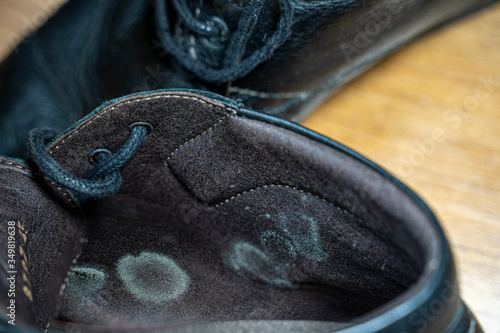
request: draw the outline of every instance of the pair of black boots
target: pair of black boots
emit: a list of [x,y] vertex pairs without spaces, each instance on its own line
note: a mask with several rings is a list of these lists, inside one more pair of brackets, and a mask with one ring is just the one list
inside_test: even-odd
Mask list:
[[85,1],[70,1],[3,63],[0,75],[1,153],[11,157],[0,157],[0,181],[2,188],[0,242],[6,246],[0,256],[1,314],[4,331],[138,332],[481,332],[480,326],[459,298],[452,256],[447,241],[432,212],[415,194],[376,165],[339,144],[282,118],[301,119],[319,101],[395,48],[431,28],[482,7],[494,1],[365,1],[233,0]]

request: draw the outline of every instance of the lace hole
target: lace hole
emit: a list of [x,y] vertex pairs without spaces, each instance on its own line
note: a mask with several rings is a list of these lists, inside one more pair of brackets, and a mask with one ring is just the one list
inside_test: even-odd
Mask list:
[[112,153],[110,150],[103,148],[99,149],[97,149],[92,152],[89,156],[89,162],[94,165],[96,164],[95,155],[102,153],[104,153],[108,155],[112,155]]
[[131,124],[130,124],[129,128],[132,129],[137,126],[142,126],[147,128],[147,134],[151,133],[154,129],[153,125],[147,122],[135,122]]

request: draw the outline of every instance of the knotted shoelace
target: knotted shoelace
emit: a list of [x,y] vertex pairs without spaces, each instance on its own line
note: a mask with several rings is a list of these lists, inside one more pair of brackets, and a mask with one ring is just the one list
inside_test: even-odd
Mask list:
[[141,145],[149,131],[152,129],[151,125],[144,123],[135,123],[131,125],[131,132],[129,137],[119,150],[113,153],[106,149],[97,149],[90,156],[90,161],[94,166],[87,175],[83,178],[78,177],[63,169],[46,151],[46,144],[58,134],[55,130],[48,128],[40,128],[34,129],[29,133],[28,142],[28,147],[31,153],[33,160],[37,165],[42,174],[53,181],[60,186],[68,190],[81,202],[91,198],[96,199],[108,197],[116,193],[119,189],[122,183],[122,179],[120,169],[136,152]]
[[[246,75],[261,63],[268,59],[274,51],[286,41],[291,31],[293,12],[291,0],[279,0],[280,14],[276,29],[270,38],[265,41],[263,45],[248,56],[243,58],[247,44],[255,29],[261,12],[268,0],[247,0],[238,21],[237,30],[228,37],[223,25],[219,23],[221,19],[204,22],[195,17],[184,0],[157,0],[155,15],[157,32],[160,43],[163,50],[174,57],[183,67],[197,75],[201,79],[205,81],[222,83],[231,81]],[[210,61],[193,57],[185,47],[180,45],[174,38],[169,17],[174,10],[178,19],[194,35],[201,36],[205,38],[210,37],[229,38],[220,69],[207,65]],[[213,53],[209,48],[205,48],[203,54],[209,57]],[[172,2],[172,6],[167,6],[168,2]]]

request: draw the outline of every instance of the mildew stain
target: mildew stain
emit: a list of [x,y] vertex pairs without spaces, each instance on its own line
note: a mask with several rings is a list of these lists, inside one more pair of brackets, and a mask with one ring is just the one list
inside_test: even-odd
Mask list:
[[281,236],[276,232],[271,230],[267,230],[262,233],[260,239],[260,244],[261,246],[267,254],[279,260],[290,263],[296,260],[297,255],[294,247],[291,242],[287,239]]
[[[319,261],[323,260],[328,257],[328,253],[325,252],[321,244],[321,240],[317,223],[311,216],[303,215],[299,218],[290,218],[285,215],[281,215],[280,220],[283,231],[288,235],[291,240],[296,251],[309,259]],[[307,223],[300,223],[304,221]]]
[[286,271],[287,265],[284,265],[261,250],[257,247],[247,242],[241,241],[234,244],[232,251],[227,256],[229,265],[236,271],[247,278],[260,282],[266,285],[278,288],[284,288],[291,287],[293,283],[288,280]]
[[188,275],[174,260],[167,256],[155,253],[145,252],[141,252],[139,256],[127,255],[121,258],[117,264],[117,272],[124,284],[127,290],[138,300],[143,302],[160,303],[167,303],[172,302],[181,298],[187,293],[190,283],[190,279]]
[[87,295],[91,294],[103,288],[106,282],[107,278],[107,274],[104,272],[95,268],[81,266],[79,267],[74,267],[72,272],[69,278],[66,289],[66,293],[72,294]]

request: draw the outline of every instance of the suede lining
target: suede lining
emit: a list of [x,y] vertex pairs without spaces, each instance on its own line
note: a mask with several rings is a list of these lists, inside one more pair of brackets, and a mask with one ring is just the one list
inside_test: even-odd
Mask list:
[[48,150],[59,163],[76,175],[82,176],[92,168],[86,157],[96,148],[118,149],[128,136],[130,122],[149,121],[155,128],[136,153],[121,170],[123,183],[119,193],[108,199],[87,202],[83,205],[89,230],[89,240],[68,285],[60,318],[64,320],[105,325],[156,325],[228,320],[269,319],[322,320],[348,322],[401,294],[413,284],[422,272],[429,250],[418,238],[426,233],[427,218],[414,203],[382,175],[346,154],[284,129],[233,115],[235,111],[190,95],[164,92],[143,97],[136,97],[107,106],[56,140]]

